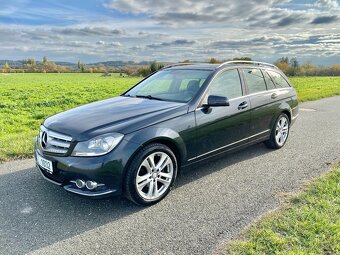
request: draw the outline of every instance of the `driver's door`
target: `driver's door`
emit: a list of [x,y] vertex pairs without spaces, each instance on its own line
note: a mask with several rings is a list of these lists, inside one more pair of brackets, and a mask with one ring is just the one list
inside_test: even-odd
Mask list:
[[215,77],[209,86],[206,98],[210,95],[221,96],[228,97],[230,105],[228,106],[205,107],[201,107],[195,110],[196,124],[196,132],[197,136],[196,143],[196,158],[201,158],[236,147],[246,142],[250,127],[250,103],[247,96],[243,96],[241,82],[239,73],[237,69],[230,69],[222,72]]

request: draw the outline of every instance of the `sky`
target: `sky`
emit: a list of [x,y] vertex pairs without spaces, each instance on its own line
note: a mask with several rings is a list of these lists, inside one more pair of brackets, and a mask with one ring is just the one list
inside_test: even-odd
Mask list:
[[45,56],[52,61],[61,61],[90,63],[100,61],[159,61],[176,62],[186,60],[207,61],[212,57],[219,59],[230,59],[236,57],[250,57],[254,60],[272,62],[281,57],[297,57],[300,62],[310,62],[320,65],[340,64],[340,2],[336,0],[220,0],[171,0],[61,0],[0,0],[0,59],[22,60],[31,57],[41,60]]

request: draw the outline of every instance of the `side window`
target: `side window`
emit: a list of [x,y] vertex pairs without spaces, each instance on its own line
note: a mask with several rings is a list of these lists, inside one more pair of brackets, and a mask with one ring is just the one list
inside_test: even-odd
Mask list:
[[290,87],[290,86],[286,80],[282,77],[282,75],[276,72],[272,71],[268,71],[269,74],[272,78],[276,86],[276,87],[281,88],[283,88]]
[[223,96],[228,98],[229,99],[230,99],[242,96],[242,90],[240,78],[239,74],[236,68],[232,70],[228,70],[219,75],[214,79],[210,85],[209,90],[209,95]]
[[273,82],[268,73],[264,70],[263,71],[263,72],[265,80],[267,87],[268,90],[274,89],[276,88]]
[[250,94],[267,90],[266,89],[266,85],[264,79],[264,78],[260,69],[254,69],[243,69],[244,76],[248,89],[249,94]]

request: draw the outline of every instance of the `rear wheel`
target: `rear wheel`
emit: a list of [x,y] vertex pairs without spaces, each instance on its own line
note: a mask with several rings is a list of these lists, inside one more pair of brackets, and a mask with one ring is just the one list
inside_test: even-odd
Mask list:
[[128,168],[124,186],[126,197],[137,204],[147,205],[151,205],[160,201],[168,194],[176,178],[177,172],[177,160],[170,148],[162,144],[154,143],[156,144],[151,144],[142,149],[132,160],[130,167]]
[[271,132],[270,139],[265,142],[266,146],[270,148],[278,149],[283,147],[287,140],[289,133],[290,129],[290,125],[288,116],[284,113],[282,113],[277,119],[273,127]]

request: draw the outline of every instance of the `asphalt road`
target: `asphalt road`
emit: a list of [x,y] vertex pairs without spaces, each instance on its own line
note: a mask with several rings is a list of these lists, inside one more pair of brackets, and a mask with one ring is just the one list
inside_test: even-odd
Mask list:
[[298,190],[302,183],[325,172],[333,162],[340,161],[340,96],[301,104],[300,116],[292,128],[288,143],[282,150],[269,150],[262,144],[255,145],[244,150],[223,157],[207,164],[194,167],[180,176],[176,187],[165,200],[154,206],[147,208],[137,206],[124,199],[90,200],[67,193],[62,189],[44,180],[34,168],[33,160],[16,161],[0,165],[0,254],[84,254],[209,254],[217,251],[223,243],[238,235],[243,228],[253,222],[259,215],[276,208],[279,204],[280,193]]

